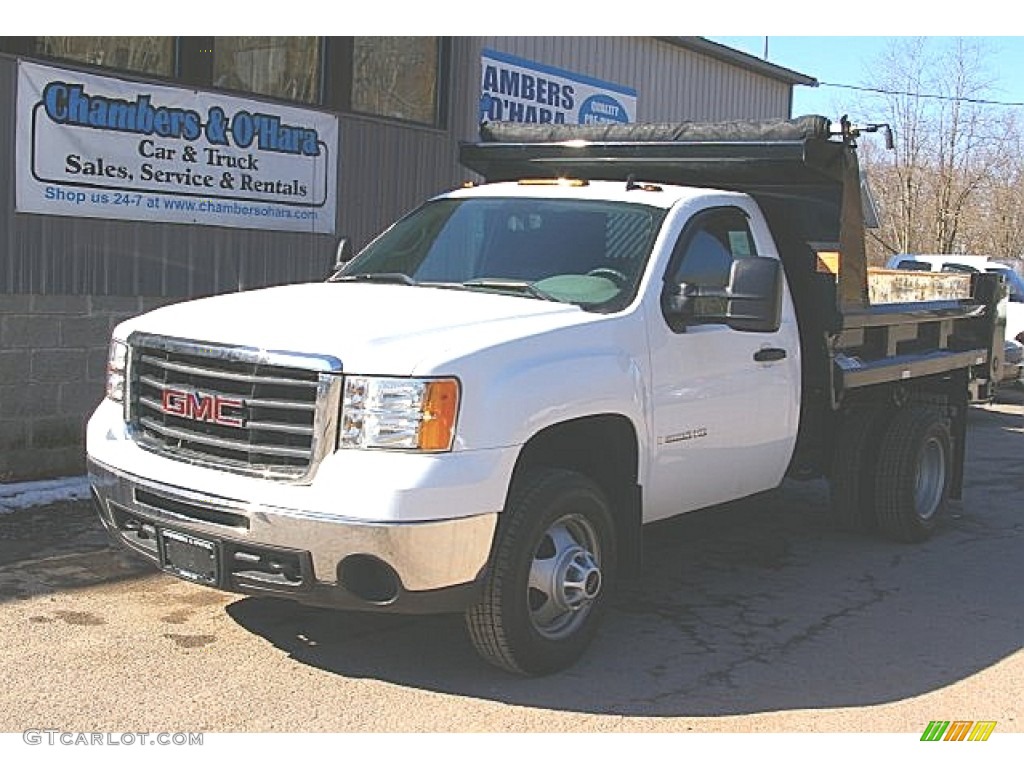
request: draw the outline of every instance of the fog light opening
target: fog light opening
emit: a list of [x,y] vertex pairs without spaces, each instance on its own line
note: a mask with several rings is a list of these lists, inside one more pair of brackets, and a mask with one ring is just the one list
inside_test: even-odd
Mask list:
[[366,602],[378,605],[386,605],[397,599],[399,592],[399,580],[397,575],[387,563],[371,555],[357,554],[345,558],[338,566],[338,580],[344,588]]

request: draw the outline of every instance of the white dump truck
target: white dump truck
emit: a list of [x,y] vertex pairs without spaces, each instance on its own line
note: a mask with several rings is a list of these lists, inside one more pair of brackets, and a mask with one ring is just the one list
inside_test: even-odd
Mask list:
[[284,286],[201,299],[158,309],[117,326],[111,343],[106,397],[88,423],[87,450],[92,487],[102,520],[116,540],[176,576],[210,587],[348,610],[464,613],[469,634],[484,659],[517,674],[545,674],[573,663],[591,640],[615,583],[640,568],[643,524],[772,489],[788,477],[829,477],[836,518],[850,527],[912,542],[930,535],[946,503],[962,491],[968,401],[985,394],[1001,361],[1003,287],[997,276],[972,274],[966,298],[880,305],[869,304],[855,127],[814,117],[766,123],[605,126],[483,126],[482,141],[462,146],[463,163],[484,180],[438,196],[398,221],[324,282]]

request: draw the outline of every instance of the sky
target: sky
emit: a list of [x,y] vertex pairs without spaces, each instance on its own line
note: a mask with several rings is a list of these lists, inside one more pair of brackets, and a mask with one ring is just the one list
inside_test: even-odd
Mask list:
[[[834,85],[877,86],[878,80],[874,73],[878,68],[878,57],[891,46],[907,41],[906,37],[839,36],[706,36],[708,39],[763,59],[766,40],[769,62],[814,78],[823,84],[816,88],[804,86],[794,86],[793,116],[818,113],[834,119],[848,112],[857,119],[871,121],[872,115],[855,115],[856,101],[863,96],[855,90],[840,88]],[[1024,103],[1024,37],[971,37],[987,51],[984,59],[993,82],[992,87],[981,97],[998,101]],[[927,45],[937,51],[953,41],[948,37],[931,37]],[[1024,111],[1024,105],[1014,108]]]

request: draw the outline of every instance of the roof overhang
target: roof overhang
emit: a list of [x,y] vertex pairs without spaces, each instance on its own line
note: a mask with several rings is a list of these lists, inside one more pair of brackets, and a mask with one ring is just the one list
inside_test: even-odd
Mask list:
[[801,85],[815,87],[819,85],[818,80],[809,76],[774,64],[726,46],[719,44],[698,36],[674,36],[670,37],[657,37],[656,39],[718,60],[790,85]]

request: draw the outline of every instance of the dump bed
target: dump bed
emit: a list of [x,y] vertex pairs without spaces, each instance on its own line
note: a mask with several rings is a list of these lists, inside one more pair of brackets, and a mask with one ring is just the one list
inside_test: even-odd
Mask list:
[[834,411],[851,389],[963,371],[974,387],[986,390],[1001,365],[1003,330],[997,307],[1004,289],[996,276],[974,274],[938,298],[933,279],[868,272],[865,250],[862,181],[856,154],[858,130],[845,121],[835,126],[823,116],[806,116],[792,120],[575,126],[486,123],[481,126],[481,141],[461,146],[461,163],[490,181],[556,177],[666,183],[741,191],[754,197],[764,213],[777,244],[794,299],[801,328],[805,399],[824,401]]
[[972,294],[972,284],[970,273],[947,273],[923,271],[894,270],[868,267],[868,282],[869,304],[876,305],[898,303],[970,299]]

